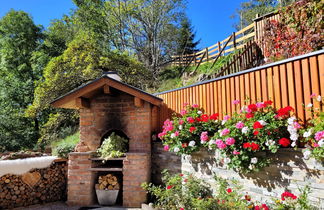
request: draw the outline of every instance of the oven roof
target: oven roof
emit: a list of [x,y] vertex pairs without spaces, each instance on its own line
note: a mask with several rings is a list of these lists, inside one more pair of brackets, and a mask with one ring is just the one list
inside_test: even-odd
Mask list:
[[148,102],[159,107],[163,100],[163,99],[143,91],[139,89],[124,83],[111,78],[106,75],[104,75],[99,78],[85,84],[71,91],[64,95],[59,97],[52,102],[51,101],[51,105],[57,108],[78,109],[80,108],[77,104],[77,99],[87,100],[93,97],[99,93],[103,93],[105,88],[113,88],[131,95],[135,97]]

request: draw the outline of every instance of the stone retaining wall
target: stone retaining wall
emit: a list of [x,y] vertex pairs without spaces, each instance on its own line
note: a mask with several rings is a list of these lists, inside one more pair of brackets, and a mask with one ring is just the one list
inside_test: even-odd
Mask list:
[[66,193],[67,171],[67,164],[65,160],[61,160],[52,163],[49,167],[42,169],[34,169],[22,175],[14,175],[8,174],[0,177],[0,209],[5,209],[26,206],[45,203],[50,202],[66,200]]
[[224,178],[229,179],[235,178],[244,186],[244,191],[248,192],[255,200],[271,200],[271,197],[279,198],[283,191],[288,190],[298,195],[298,187],[310,186],[311,190],[309,197],[310,200],[316,202],[320,202],[320,207],[324,210],[324,168],[322,164],[313,159],[307,160],[303,160],[302,150],[284,149],[280,149],[277,154],[274,154],[269,157],[274,159],[273,164],[261,171],[250,174],[240,174],[232,170],[229,170],[215,161],[215,152],[209,152],[205,150],[191,155],[183,155],[180,160],[174,161],[174,154],[163,151],[163,147],[161,143],[155,143],[153,150],[159,151],[159,153],[153,153],[152,165],[160,170],[152,170],[153,174],[152,176],[158,176],[158,173],[162,170],[159,168],[164,168],[173,171],[175,165],[181,165],[181,173],[189,173],[194,175],[199,178],[203,179],[215,187],[214,175]]

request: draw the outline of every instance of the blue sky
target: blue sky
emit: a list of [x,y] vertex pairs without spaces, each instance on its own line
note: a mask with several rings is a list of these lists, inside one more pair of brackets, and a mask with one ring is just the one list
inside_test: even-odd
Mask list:
[[[229,18],[235,11],[243,0],[188,0],[187,13],[196,31],[196,37],[201,39],[200,48],[207,47],[216,43],[216,42],[224,39],[234,31],[233,25],[235,20]],[[51,20],[61,18],[64,14],[68,14],[75,6],[71,0],[1,0],[0,13],[0,17],[4,16],[11,8],[18,10],[22,10],[28,13],[32,16],[35,23],[43,25],[45,28],[49,25]]]

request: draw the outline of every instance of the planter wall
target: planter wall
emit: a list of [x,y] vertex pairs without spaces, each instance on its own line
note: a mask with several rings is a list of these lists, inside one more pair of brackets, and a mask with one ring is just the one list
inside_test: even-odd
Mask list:
[[[240,174],[232,170],[227,170],[225,166],[218,164],[215,160],[215,153],[204,150],[191,155],[184,155],[176,162],[172,162],[174,153],[164,152],[163,147],[161,143],[155,143],[153,147],[158,147],[162,149],[154,148],[154,150],[159,150],[160,154],[153,153],[153,160],[152,165],[156,167],[163,165],[164,168],[174,172],[174,165],[181,165],[181,173],[188,173],[193,174],[197,177],[205,180],[213,186],[215,186],[214,176],[216,175],[223,178],[230,179],[234,178],[244,185],[244,190],[250,194],[254,200],[271,200],[271,197],[279,198],[282,192],[286,190],[290,190],[298,195],[298,187],[310,186],[311,190],[309,197],[310,200],[316,202],[320,202],[321,208],[324,208],[324,168],[322,164],[313,159],[307,160],[303,160],[303,155],[301,150],[295,151],[291,149],[280,149],[277,154],[274,154],[268,157],[274,159],[273,164],[261,171],[251,174]],[[159,176],[157,170],[153,171],[152,177]],[[166,157],[164,158],[159,158],[157,157]]]

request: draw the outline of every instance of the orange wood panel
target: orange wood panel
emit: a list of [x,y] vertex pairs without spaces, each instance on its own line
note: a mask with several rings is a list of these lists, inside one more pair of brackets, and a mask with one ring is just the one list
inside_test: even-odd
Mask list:
[[[310,57],[309,62],[310,62],[310,66],[311,82],[311,93],[320,94],[320,88],[319,72],[317,62],[317,57],[313,56],[314,57]],[[317,100],[313,100],[314,108],[317,109],[315,110],[320,109],[320,104]]]
[[287,65],[283,64],[279,66],[280,76],[281,95],[282,107],[284,107],[288,106],[288,94],[287,79],[286,70],[286,66]]
[[202,105],[205,111],[207,112],[207,84],[200,85],[202,86]]
[[[320,93],[319,93],[323,98],[324,96],[324,54],[320,55],[318,57],[319,72],[320,84]],[[324,105],[323,103],[322,110],[323,112],[324,110]]]
[[196,87],[192,87],[192,91],[193,99],[191,105],[198,103],[195,101],[197,101],[196,98],[196,94],[197,96],[196,91]]
[[274,92],[273,83],[274,85],[273,80],[273,69],[271,68],[267,68],[267,78],[268,94],[268,99],[273,101],[274,103]]
[[[302,66],[302,78],[303,84],[304,98],[304,102],[305,106],[306,106],[311,103],[310,95],[312,94],[311,91],[310,78],[308,58],[306,58],[301,60]],[[307,108],[306,109],[305,116],[305,120],[309,120],[312,116],[310,112],[306,110],[310,110]]]
[[240,84],[240,97],[241,105],[242,107],[245,103],[245,96],[246,98],[245,93],[245,86],[244,81],[245,83],[244,76],[245,75],[241,75],[239,76]]
[[261,92],[262,94],[261,78],[261,73],[260,71],[256,71],[255,74],[256,91],[256,101],[262,101],[262,96]]
[[249,73],[250,79],[250,86],[251,94],[250,92],[251,96],[251,102],[254,103],[256,102],[256,92],[255,77],[255,72],[251,72]]
[[215,101],[214,96],[215,98],[214,91],[214,86],[215,82],[211,82],[213,83],[209,83],[210,95],[210,114],[216,113],[215,112]]
[[[240,100],[240,83],[239,76],[237,76],[234,78],[235,90],[235,99],[233,100]],[[239,111],[240,107],[240,103],[239,105],[235,105],[235,111]]]
[[210,85],[212,84],[208,83],[206,85],[206,111],[209,115],[211,112],[211,87]]
[[234,99],[235,101],[235,82],[234,77],[231,77],[230,80],[231,98],[230,100],[231,112],[232,113],[236,112],[235,111],[235,107],[236,108],[233,104]]
[[188,92],[189,88],[185,88],[184,91],[184,100],[182,106],[183,107],[185,103],[188,103],[189,99],[188,101],[189,96],[188,98]]
[[248,73],[244,75],[245,91],[245,98],[244,96],[246,103],[246,104],[250,104],[251,102],[250,86],[250,82],[249,75]]
[[292,62],[288,62],[286,68],[287,66],[287,75],[288,91],[288,104],[294,108],[295,110],[296,108],[295,95],[294,82],[293,65],[293,63]]
[[225,78],[225,82],[226,88],[225,90],[226,94],[226,113],[229,114],[231,113],[231,95],[230,80],[228,77],[226,80]]
[[219,109],[218,107],[218,112],[220,115],[221,118],[223,116],[222,101],[222,85],[221,81],[217,81],[217,87],[218,99],[218,103]]
[[222,90],[221,88],[222,103],[222,111],[225,116],[227,112],[226,101],[226,84],[225,80],[221,80]]
[[201,107],[203,107],[203,86],[201,85],[198,86],[199,90],[199,94],[198,97],[199,95],[198,105]]
[[276,108],[281,108],[281,96],[280,81],[279,70],[278,66],[274,66],[273,69],[273,81],[274,97],[274,104]]
[[189,90],[189,104],[192,105],[193,103],[194,94],[193,93],[193,87],[190,87]]
[[266,69],[262,69],[264,70],[261,70],[261,85],[262,95],[262,99],[260,100],[264,101],[267,101],[268,99],[268,92],[267,77],[267,73]]
[[299,60],[298,61],[294,61],[293,65],[294,71],[295,86],[296,100],[296,111],[297,117],[301,119],[303,122],[305,119],[305,114],[303,106],[303,87],[301,71],[301,64]]
[[217,82],[213,82],[213,86],[214,92],[213,91],[214,95],[214,103],[213,101],[214,105],[214,113],[218,113],[219,112],[218,108],[219,110],[219,105],[220,101],[218,99],[217,84]]

